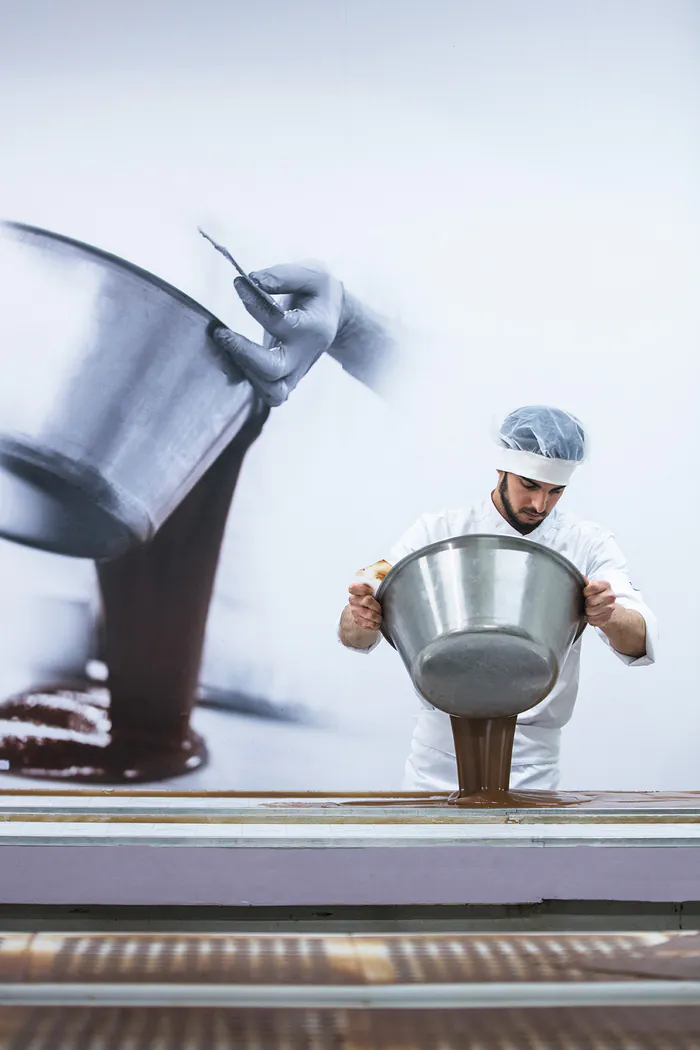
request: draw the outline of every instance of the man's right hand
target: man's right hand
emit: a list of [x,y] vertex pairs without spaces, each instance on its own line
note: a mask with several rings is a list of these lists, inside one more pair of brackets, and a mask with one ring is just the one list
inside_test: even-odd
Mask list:
[[382,611],[381,606],[374,597],[372,588],[366,584],[353,583],[349,588],[349,605],[353,621],[360,628],[371,631],[379,631],[382,618]]
[[265,334],[263,346],[221,326],[212,332],[213,341],[229,355],[269,406],[280,406],[320,356],[330,349],[344,320],[345,295],[342,283],[320,266],[299,263],[276,266],[250,275],[268,294],[284,294],[283,314],[275,311],[239,276],[234,281],[234,286],[248,313],[263,326]]

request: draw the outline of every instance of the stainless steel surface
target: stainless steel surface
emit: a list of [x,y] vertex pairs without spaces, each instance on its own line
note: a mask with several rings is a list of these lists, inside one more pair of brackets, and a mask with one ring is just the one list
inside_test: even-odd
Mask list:
[[568,849],[575,847],[623,847],[628,851],[654,849],[691,849],[696,852],[700,846],[700,827],[685,822],[656,824],[643,823],[633,825],[553,822],[528,824],[512,821],[504,814],[500,823],[411,821],[391,822],[381,815],[373,822],[357,820],[341,824],[314,820],[290,822],[284,819],[277,821],[192,821],[184,817],[170,821],[128,820],[110,822],[106,820],[5,821],[0,828],[0,847],[98,848],[154,846],[175,848],[245,850],[269,855],[273,852],[323,851],[344,852],[360,851],[382,853],[408,849],[426,854],[442,847],[477,847],[492,850],[546,849],[548,856],[556,847]]
[[471,535],[446,540],[418,550],[394,566],[376,592],[383,609],[383,633],[399,653],[418,692],[435,707],[452,715],[479,718],[493,718],[521,714],[545,698],[554,686],[569,651],[583,629],[583,575],[561,555],[531,541],[492,535]]
[[499,804],[467,806],[448,805],[449,794],[435,795],[417,793],[342,793],[309,792],[304,795],[281,793],[143,791],[107,788],[100,791],[40,791],[31,789],[0,791],[0,825],[18,820],[52,823],[64,820],[94,822],[131,822],[135,819],[169,824],[183,819],[195,823],[250,823],[405,824],[410,823],[447,824],[620,824],[629,825],[700,824],[700,792],[525,792],[507,794]]
[[10,792],[0,795],[0,846],[134,846],[151,842],[163,847],[215,847],[257,849],[374,849],[410,847],[415,850],[457,845],[496,848],[524,847],[623,846],[630,848],[700,847],[700,795],[681,799],[675,807],[671,796],[664,808],[655,808],[652,801],[612,794],[607,808],[604,795],[579,803],[553,805],[543,798],[540,806],[519,806],[517,796],[500,808],[472,808],[447,805],[446,798],[338,797],[306,798],[232,795],[217,797],[115,793],[40,796]]
[[245,423],[260,407],[251,386],[221,355],[208,335],[217,320],[195,301],[145,271],[87,245],[40,229],[5,222],[0,225],[0,352],[3,372],[0,390],[0,536],[54,552],[99,560],[117,556],[136,543],[149,539]]

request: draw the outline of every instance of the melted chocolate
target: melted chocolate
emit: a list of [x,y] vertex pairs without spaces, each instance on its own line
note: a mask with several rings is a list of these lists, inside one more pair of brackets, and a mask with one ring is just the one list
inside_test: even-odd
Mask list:
[[460,800],[458,804],[478,808],[572,808],[594,810],[640,809],[679,810],[700,808],[700,792],[631,792],[609,791],[562,791],[527,790],[523,791],[482,791]]
[[[696,811],[700,809],[700,792],[545,791],[528,790],[524,791],[482,791],[460,798],[456,792],[451,795],[426,793],[419,797],[415,793],[393,794],[377,797],[358,795],[337,800],[321,795],[315,800],[290,796],[260,803],[264,808],[281,808],[290,809],[352,807],[443,808],[456,802],[464,808],[484,809],[548,809],[565,808],[586,810],[598,812],[626,810],[630,812],[652,810],[671,812]],[[247,794],[234,793],[226,797],[251,797]]]
[[[268,412],[250,419],[148,544],[97,567],[103,602],[103,655],[109,669],[109,729],[107,738],[86,732],[56,735],[55,727],[65,700],[65,685],[12,697],[8,714],[11,731],[0,736],[0,757],[9,763],[9,772],[32,776],[112,783],[156,780],[189,772],[206,762],[206,745],[189,725],[195,700],[209,605],[229,507],[246,452],[259,435]],[[86,685],[77,695],[89,710],[93,691]],[[12,732],[12,722],[22,724],[23,732]]]
[[459,789],[449,800],[461,805],[477,792],[500,793],[508,791],[514,736],[516,725],[516,717],[493,719],[474,719],[452,716],[451,720],[456,757]]

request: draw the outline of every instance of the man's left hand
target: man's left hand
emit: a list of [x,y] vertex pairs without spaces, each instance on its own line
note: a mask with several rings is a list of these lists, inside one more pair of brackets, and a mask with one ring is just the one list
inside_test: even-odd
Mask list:
[[594,627],[603,627],[609,623],[614,613],[616,606],[616,597],[609,583],[605,581],[587,581],[587,585],[584,591],[585,607],[585,615],[588,624]]

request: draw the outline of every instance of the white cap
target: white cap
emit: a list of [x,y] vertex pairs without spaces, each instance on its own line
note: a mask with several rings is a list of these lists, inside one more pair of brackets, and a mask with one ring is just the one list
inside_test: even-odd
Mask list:
[[500,448],[497,457],[497,469],[536,481],[557,486],[564,486],[568,484],[574,471],[579,464],[577,461],[569,461],[550,459],[531,452]]

